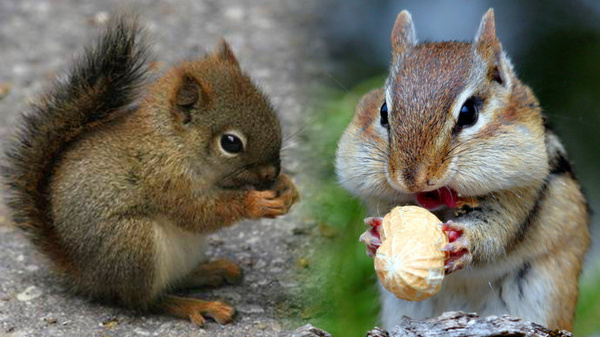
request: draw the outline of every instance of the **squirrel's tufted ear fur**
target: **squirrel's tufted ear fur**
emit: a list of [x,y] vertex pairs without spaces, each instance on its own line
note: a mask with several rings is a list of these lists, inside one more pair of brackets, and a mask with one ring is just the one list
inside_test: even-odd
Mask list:
[[496,35],[495,28],[494,10],[491,7],[483,16],[477,33],[474,40],[474,46],[483,57],[487,59],[489,56],[493,56],[498,57],[502,50],[501,45]]
[[409,12],[404,10],[398,14],[392,32],[391,39],[393,60],[395,62],[398,58],[417,44],[416,34],[412,18]]
[[178,121],[182,124],[186,124],[190,122],[192,118],[192,110],[202,105],[206,105],[208,102],[208,95],[199,82],[191,75],[186,73],[182,73],[179,80],[180,82],[177,87],[177,91],[175,92],[173,113]]
[[201,89],[196,80],[191,76],[187,74],[183,74],[181,78],[181,82],[178,88],[176,96],[176,104],[179,106],[190,106],[196,104],[200,98],[200,91]]
[[215,52],[215,56],[220,60],[228,62],[238,67],[239,67],[239,65],[238,61],[226,40],[225,39],[221,39],[219,43]]

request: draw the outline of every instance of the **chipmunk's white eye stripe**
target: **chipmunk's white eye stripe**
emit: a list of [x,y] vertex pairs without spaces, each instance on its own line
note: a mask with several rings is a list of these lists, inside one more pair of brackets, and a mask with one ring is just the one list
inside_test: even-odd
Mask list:
[[234,157],[238,155],[244,151],[246,147],[247,141],[245,136],[240,132],[236,130],[228,130],[219,135],[218,139],[218,143],[219,149],[224,156],[230,157]]
[[[474,90],[465,90],[456,101],[455,105],[453,108],[453,117],[452,124],[453,131],[459,131],[457,134],[461,137],[472,137],[482,130],[490,121],[492,117],[489,113],[485,113],[485,111],[494,111],[498,105],[498,98],[494,97],[490,97],[486,98],[485,102],[475,94]],[[465,105],[469,105],[469,103],[473,103],[476,108],[476,114],[473,119],[466,126],[464,115],[461,119],[461,111]]]
[[452,115],[456,123],[459,120],[460,112],[465,103],[473,96],[474,92],[474,88],[467,87],[459,96],[458,96],[452,109]]
[[393,102],[391,98],[390,88],[391,87],[386,85],[385,96],[385,102],[387,106],[388,111],[391,111],[393,108]]

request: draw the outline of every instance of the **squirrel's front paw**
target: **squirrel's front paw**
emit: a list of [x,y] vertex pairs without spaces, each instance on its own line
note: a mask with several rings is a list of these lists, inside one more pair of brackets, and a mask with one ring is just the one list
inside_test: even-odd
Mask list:
[[277,192],[280,197],[288,201],[290,207],[299,200],[299,194],[297,189],[295,185],[289,176],[285,174],[280,174],[273,188],[273,190]]
[[446,223],[442,224],[442,229],[449,238],[449,243],[441,250],[448,252],[450,256],[446,259],[445,268],[446,275],[460,269],[464,268],[472,262],[472,255],[470,251],[471,243],[464,235],[464,226],[453,222],[454,221],[449,221]]
[[298,192],[290,177],[282,173],[279,177],[272,190],[260,191],[253,190],[248,192],[246,205],[247,211],[247,216],[250,218],[273,218],[288,213],[291,207],[299,198]]

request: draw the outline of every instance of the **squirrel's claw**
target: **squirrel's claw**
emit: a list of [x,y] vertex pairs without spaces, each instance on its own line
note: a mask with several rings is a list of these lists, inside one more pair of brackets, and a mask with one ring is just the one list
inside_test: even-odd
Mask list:
[[248,191],[247,202],[247,206],[246,206],[249,218],[274,218],[288,213],[291,207],[299,198],[298,192],[290,177],[284,174],[281,174],[272,190],[260,191],[253,190]]
[[218,323],[222,325],[226,324],[232,321],[235,313],[235,309],[228,305],[220,302],[209,302],[210,306],[199,306],[191,309],[189,316],[191,322],[195,325],[199,327],[204,326],[205,322],[205,317],[209,317]]
[[214,302],[204,301],[199,299],[182,297],[170,295],[166,295],[162,300],[162,307],[165,312],[178,317],[188,318],[194,324],[198,326],[204,326],[206,316],[211,318],[220,324],[225,324],[231,322],[235,313],[235,309],[229,305],[222,302]]

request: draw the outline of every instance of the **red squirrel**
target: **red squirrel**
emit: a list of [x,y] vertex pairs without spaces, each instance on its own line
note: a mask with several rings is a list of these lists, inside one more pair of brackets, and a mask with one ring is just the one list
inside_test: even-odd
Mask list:
[[74,62],[66,76],[36,102],[22,118],[19,131],[9,147],[3,173],[10,191],[9,205],[16,225],[26,231],[37,248],[44,253],[71,289],[85,296],[138,310],[159,311],[188,319],[200,326],[208,316],[220,323],[231,322],[235,309],[224,303],[171,295],[168,290],[236,282],[241,278],[241,269],[231,260],[206,261],[203,254],[204,238],[208,234],[246,219],[273,218],[287,213],[298,195],[290,177],[280,173],[281,130],[279,121],[268,99],[243,71],[227,43],[223,40],[213,54],[177,65],[152,83],[148,83],[148,48],[135,18],[121,16],[110,24],[94,46],[90,47]]

